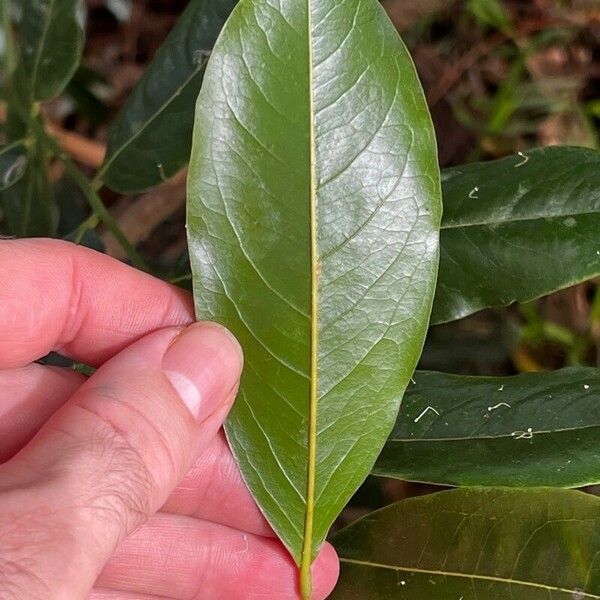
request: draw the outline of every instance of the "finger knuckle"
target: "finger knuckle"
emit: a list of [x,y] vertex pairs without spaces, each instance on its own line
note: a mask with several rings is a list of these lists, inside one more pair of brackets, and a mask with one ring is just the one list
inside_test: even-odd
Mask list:
[[105,394],[102,403],[77,405],[78,410],[84,411],[89,426],[85,428],[85,438],[69,429],[62,432],[68,436],[67,451],[69,455],[63,463],[63,473],[59,474],[67,481],[68,497],[72,498],[73,508],[87,519],[91,510],[95,520],[102,520],[114,527],[115,523],[125,533],[131,532],[152,513],[159,486],[153,473],[146,463],[138,438],[131,431],[132,416],[127,414],[125,404]]
[[96,454],[98,459],[92,463],[101,467],[90,475],[89,489],[91,493],[88,502],[96,512],[112,522],[119,521],[126,532],[131,531],[151,514],[151,501],[156,491],[156,483],[142,456],[127,434],[108,420],[102,420],[94,437],[90,444],[92,453]]

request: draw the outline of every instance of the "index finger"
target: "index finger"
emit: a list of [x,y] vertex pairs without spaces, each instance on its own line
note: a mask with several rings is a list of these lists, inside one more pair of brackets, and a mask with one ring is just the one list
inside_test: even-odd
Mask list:
[[187,292],[126,265],[101,253],[63,241],[46,239],[0,240],[0,369],[21,367],[54,351],[93,366],[98,366],[139,338],[155,330],[165,327],[190,324],[194,319],[193,302]]

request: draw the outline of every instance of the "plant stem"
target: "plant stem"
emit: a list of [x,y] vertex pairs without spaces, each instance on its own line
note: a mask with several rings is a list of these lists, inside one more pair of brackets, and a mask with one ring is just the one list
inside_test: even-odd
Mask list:
[[98,191],[104,185],[103,178],[103,169],[101,168],[96,174],[90,182],[90,186],[94,191]]
[[140,255],[127,239],[97,193],[93,188],[88,179],[74,163],[67,157],[60,152],[59,157],[65,166],[66,171],[72,178],[84,194],[93,212],[111,232],[120,244],[134,265],[139,269],[149,271],[149,269]]
[[569,348],[573,348],[577,345],[578,337],[571,330],[552,322],[543,320],[540,324],[541,326],[540,331],[543,336],[547,339],[563,345]]
[[26,188],[26,193],[22,203],[22,207],[20,231],[20,237],[26,237],[29,229],[32,202],[33,190],[34,186],[32,180],[35,174],[31,166],[26,174],[27,180],[29,182]]
[[536,343],[547,341],[558,344],[565,349],[567,357],[567,363],[570,365],[579,365],[583,363],[590,347],[591,342],[588,336],[582,336],[565,327],[553,322],[545,320],[538,312],[533,302],[521,304],[519,308],[521,314],[525,321],[521,331],[521,338],[526,341]]
[[545,340],[555,342],[571,349],[577,344],[578,336],[570,330],[560,325],[544,319],[537,310],[533,302],[520,304],[519,310],[525,321],[521,334],[523,338],[534,341]]
[[79,244],[86,232],[94,228],[98,225],[99,221],[99,217],[93,212],[89,217],[63,238],[67,240],[72,240],[74,243]]
[[[68,156],[64,153],[55,139],[45,131],[43,124],[34,122],[34,131],[40,141],[47,143],[51,151],[63,164],[67,172],[83,193],[94,214],[111,232],[126,253],[134,266],[141,270],[149,272],[150,270],[143,259],[121,230],[87,177]],[[84,227],[89,218],[79,226]],[[78,227],[76,233],[81,234]]]

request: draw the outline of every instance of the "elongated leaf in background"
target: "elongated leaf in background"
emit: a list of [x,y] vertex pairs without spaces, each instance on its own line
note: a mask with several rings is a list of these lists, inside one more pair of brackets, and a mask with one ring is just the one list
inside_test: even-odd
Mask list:
[[409,387],[395,426],[373,470],[375,474],[410,480],[462,486],[473,485],[498,486],[547,486],[574,487],[600,482],[600,368],[568,368],[549,373],[524,374],[512,377],[470,377],[431,372],[417,372],[414,377],[416,384]]
[[83,0],[22,0],[22,17],[20,25],[22,55],[24,71],[27,75],[31,101],[47,101],[59,95],[68,83],[80,62],[84,43],[84,32],[83,23],[84,7]]
[[577,600],[600,599],[600,498],[579,492],[546,488],[515,490],[489,488],[453,490],[405,500],[368,515],[336,534],[332,540],[341,558],[341,575],[332,600],[520,600]]
[[391,428],[405,387],[421,350],[429,314],[437,264],[440,195],[434,135],[428,111],[410,57],[377,0],[310,0],[242,0],[226,25],[212,55],[198,102],[188,189],[188,230],[198,318],[211,318],[228,326],[240,339],[247,359],[240,394],[227,425],[228,436],[247,484],[274,528],[305,572],[334,519],[368,473]]
[[28,160],[28,150],[26,144],[22,141],[17,141],[6,146],[0,149],[0,191],[4,191],[19,181],[25,172]]
[[440,272],[432,316],[433,324],[461,318],[486,307],[504,306],[516,301],[527,301],[600,275],[600,153],[589,149],[570,147],[550,147],[537,149],[496,161],[472,164],[445,170],[442,176],[444,211],[441,236]]
[[124,193],[132,193],[148,189],[176,173],[189,159],[191,145],[195,103],[201,84],[206,61],[221,29],[237,0],[191,0],[181,17],[133,90],[126,104],[110,128],[106,158],[97,178],[115,190]]

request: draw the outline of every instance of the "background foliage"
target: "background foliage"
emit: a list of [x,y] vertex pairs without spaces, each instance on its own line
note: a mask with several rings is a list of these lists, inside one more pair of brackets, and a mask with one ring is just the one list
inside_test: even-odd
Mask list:
[[[551,144],[570,144],[597,148],[600,117],[600,14],[593,2],[544,0],[491,2],[473,0],[452,2],[384,0],[384,6],[407,43],[424,86],[436,129],[442,168],[475,160],[494,159],[533,147]],[[185,0],[173,1],[88,0],[87,5],[87,31],[83,59],[63,94],[43,106],[48,131],[54,134],[67,155],[91,178],[102,164],[107,146],[112,157],[124,129],[140,125],[131,122],[107,131],[127,99],[134,104],[143,92],[130,93],[186,6]],[[600,295],[595,282],[588,282],[522,305],[484,311],[458,322],[431,328],[420,367],[469,374],[504,375],[576,365],[600,365]],[[22,180],[31,197],[31,214],[17,224],[10,213],[21,187],[4,193],[0,232],[7,234],[50,234],[77,240],[125,260],[128,254],[100,216],[91,210],[84,194],[60,160],[49,161],[45,149],[38,149],[31,158]],[[137,252],[138,260],[158,275],[189,287],[189,273],[184,226],[185,174],[181,172],[147,193],[123,196],[104,186],[99,195],[112,218]],[[345,512],[342,521],[349,521],[366,509],[425,490],[419,484],[376,480],[368,482],[352,507]],[[145,181],[125,181],[124,168],[104,168],[114,188],[128,191],[158,184],[161,173],[142,162]],[[20,123],[0,104],[3,136],[10,137]],[[196,55],[174,89],[193,83],[194,60],[202,62],[207,57]],[[185,32],[181,26],[170,37],[185,48]],[[213,13],[216,23],[223,21],[228,6]],[[169,127],[192,127],[171,117]],[[160,100],[165,104],[170,91],[162,87]],[[163,176],[173,175],[174,168],[164,165]],[[203,34],[214,41],[215,32],[208,27]],[[151,74],[146,73],[144,86],[152,86]],[[3,37],[4,57],[11,39]],[[8,151],[13,154],[23,149],[17,144]],[[150,152],[153,143],[142,140]],[[160,78],[160,64],[154,68]]]
[[[584,368],[600,365],[600,295],[598,281],[580,282],[597,272],[598,154],[577,149],[570,188],[579,212],[565,214],[561,193],[552,199],[550,180],[566,157],[550,149],[528,153],[537,146],[572,145],[598,150],[600,114],[600,12],[594,0],[405,0],[382,1],[409,48],[424,86],[436,130],[447,202],[442,235],[442,264],[449,265],[450,285],[462,276],[474,295],[458,302],[446,293],[442,274],[431,327],[419,368],[468,375],[519,375],[520,391],[500,390],[504,384],[494,379],[481,380],[479,393],[472,385],[461,423],[449,421],[452,433],[398,426],[393,443],[409,456],[419,452],[419,470],[405,472],[383,455],[376,472],[401,479],[370,477],[338,520],[336,528],[390,502],[436,490],[433,484],[477,484],[470,473],[461,472],[460,461],[468,461],[464,448],[510,459],[522,468],[523,484],[572,485],[593,479],[594,436],[599,423],[582,423],[564,407],[576,399],[589,401],[588,388],[572,387],[585,376],[588,387],[596,384],[597,374]],[[86,244],[188,288],[191,282],[184,225],[186,144],[179,141],[191,132],[191,120],[182,107],[197,95],[209,50],[233,2],[207,0],[203,3],[165,0],[98,0],[63,2],[67,14],[50,14],[39,0],[1,4],[3,78],[14,83],[2,87],[0,118],[4,149],[0,152],[1,235],[51,235]],[[479,167],[455,167],[478,160],[503,159],[507,174],[519,167],[514,155],[529,161],[527,175],[511,192],[517,198],[544,197],[544,214],[527,214],[527,202],[513,204],[520,219],[538,217],[545,235],[530,236],[519,221],[502,223],[510,234],[528,242],[508,256],[497,250],[493,237],[471,225],[490,222],[480,207],[507,201],[507,184]],[[580,478],[564,481],[554,455],[544,477],[528,478],[525,453],[508,438],[521,429],[527,444],[527,429],[518,424],[526,419],[545,432],[549,446],[578,444]],[[465,397],[465,380],[436,381],[436,375],[421,373],[406,399],[405,410],[428,405],[427,394],[436,393],[436,405]],[[516,407],[514,427],[500,431],[492,443],[469,427],[469,410],[478,415],[501,402],[487,402],[501,392],[503,402]],[[575,368],[549,377],[547,388],[539,390],[539,379],[530,384],[549,401],[535,407],[527,397],[528,373],[550,371],[567,366]],[[524,289],[512,267],[523,254],[534,258],[544,248],[531,289]],[[465,239],[479,248],[483,243],[491,265],[474,272],[476,257],[466,251]],[[440,472],[439,464],[426,458],[441,452],[457,457],[450,472]],[[17,61],[10,20],[19,24],[24,59]],[[491,298],[484,278],[503,279],[503,296]],[[586,190],[577,188],[582,172],[597,174]],[[203,29],[190,28],[202,3]],[[514,470],[504,477],[497,467],[495,484],[507,485]],[[572,247],[569,232],[576,224],[580,243]],[[473,202],[467,215],[460,205],[465,196]],[[416,436],[424,440],[417,446],[406,440]],[[56,21],[66,24],[56,36]],[[441,325],[464,314],[466,319]],[[492,410],[486,427],[493,429]],[[579,273],[568,279],[575,265]]]

